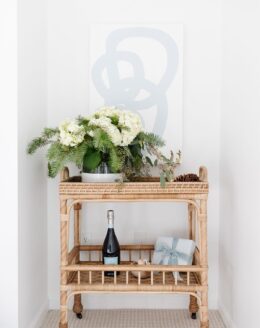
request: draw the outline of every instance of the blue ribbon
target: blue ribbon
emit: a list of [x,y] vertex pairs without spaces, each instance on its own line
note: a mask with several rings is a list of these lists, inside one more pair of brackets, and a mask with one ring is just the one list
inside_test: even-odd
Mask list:
[[190,263],[190,259],[191,260],[189,255],[182,253],[176,250],[177,245],[179,240],[178,238],[173,238],[171,249],[163,244],[164,243],[159,244],[156,248],[156,252],[161,252],[161,257],[162,257],[159,263],[160,264],[164,264],[164,261],[165,257],[169,257],[168,263],[166,264],[173,265],[178,265],[178,260],[181,259],[187,263],[187,264]]

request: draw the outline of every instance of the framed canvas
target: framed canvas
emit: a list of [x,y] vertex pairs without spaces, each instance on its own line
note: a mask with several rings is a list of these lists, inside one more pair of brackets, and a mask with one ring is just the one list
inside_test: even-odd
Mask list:
[[182,24],[151,24],[147,25],[115,24],[92,24],[90,28],[89,48],[90,52],[89,91],[89,108],[93,111],[105,105],[116,106],[139,113],[142,119],[145,130],[154,132],[162,137],[167,141],[166,150],[172,149],[176,151],[182,149],[183,115],[182,92],[183,64],[183,31]]

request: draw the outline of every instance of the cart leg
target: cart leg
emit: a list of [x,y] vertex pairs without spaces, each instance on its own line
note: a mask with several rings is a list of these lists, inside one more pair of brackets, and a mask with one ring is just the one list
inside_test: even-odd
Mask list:
[[[195,240],[195,210],[193,205],[189,203],[188,208],[189,227],[189,239],[196,241]],[[190,295],[190,299],[189,310],[191,314],[191,318],[193,319],[197,319],[197,313],[199,308],[198,305],[196,296]],[[194,260],[193,262],[195,263]]]
[[207,292],[202,292],[201,296],[201,300],[200,315],[201,316],[200,321],[200,328],[209,328],[208,310],[208,297]]
[[75,295],[74,296],[74,302],[73,311],[76,315],[78,319],[82,319],[82,315],[83,307],[81,301],[81,294],[77,294]]
[[[74,246],[79,248],[80,244],[80,211],[82,208],[82,207],[80,203],[76,203],[74,206]],[[78,319],[82,319],[82,316],[83,306],[81,302],[81,294],[75,294],[74,297],[74,302],[73,311],[76,315]],[[80,261],[80,253],[78,248],[78,252],[75,259],[75,263],[79,263]]]
[[200,327],[203,328],[209,328],[208,309],[208,272],[207,267],[208,263],[207,258],[208,258],[207,253],[207,208],[206,201],[201,199],[200,204],[199,222],[200,228],[200,252],[201,260],[200,258],[201,265],[205,268],[203,272],[201,272],[201,281],[202,287],[204,287],[203,291],[201,293],[200,316]]
[[199,309],[198,303],[197,302],[197,298],[195,296],[191,295],[190,296],[189,312],[191,313],[191,318],[193,319],[197,319],[197,313]]
[[59,328],[68,328],[68,317],[67,300],[67,293],[66,291],[62,291],[60,294],[60,319]]
[[[68,253],[69,221],[69,216],[67,212],[67,201],[65,200],[61,200],[60,203],[60,210],[61,218],[60,227],[61,249],[61,267],[68,265]],[[67,284],[67,273],[63,268],[61,269],[60,290],[60,319],[59,328],[68,328],[68,311],[67,306],[68,294],[67,290],[64,290]]]

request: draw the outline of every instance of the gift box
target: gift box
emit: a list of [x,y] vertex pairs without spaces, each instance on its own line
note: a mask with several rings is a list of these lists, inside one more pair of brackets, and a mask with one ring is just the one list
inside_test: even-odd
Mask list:
[[[152,260],[152,264],[169,265],[191,265],[193,260],[193,256],[195,249],[196,245],[193,240],[185,239],[170,237],[159,237],[156,242]],[[178,280],[182,280],[178,272],[173,272],[173,274]]]

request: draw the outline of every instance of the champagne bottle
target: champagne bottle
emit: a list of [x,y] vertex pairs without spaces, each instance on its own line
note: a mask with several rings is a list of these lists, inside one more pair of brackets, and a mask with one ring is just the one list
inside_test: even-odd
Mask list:
[[[106,236],[103,245],[102,254],[103,260],[103,264],[120,264],[120,248],[114,229],[114,211],[112,210],[108,210],[107,213],[108,223],[108,227]],[[112,277],[114,276],[114,272],[112,271],[105,271],[105,276],[109,276]],[[118,276],[119,272],[117,272]]]

